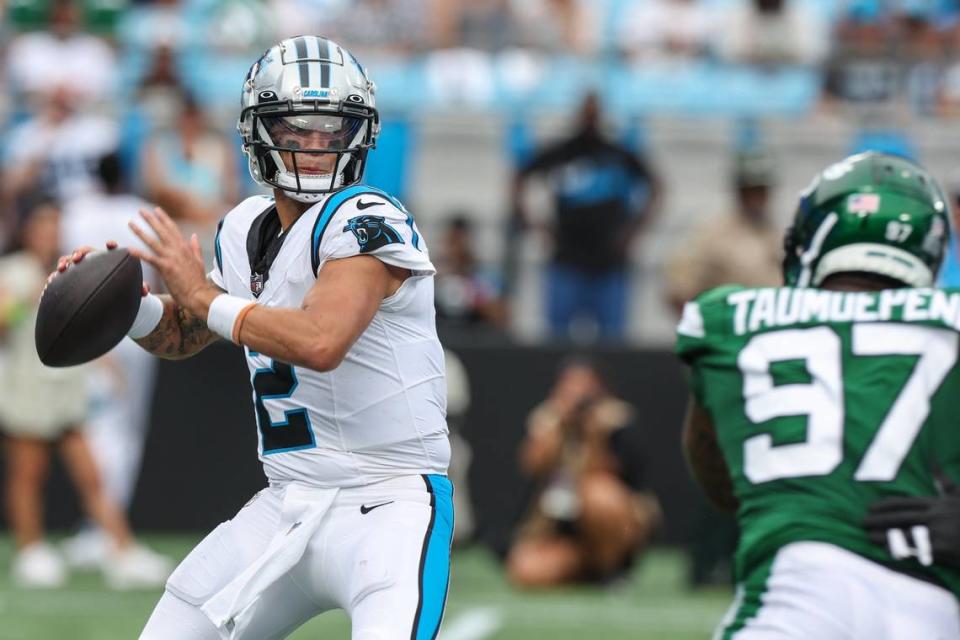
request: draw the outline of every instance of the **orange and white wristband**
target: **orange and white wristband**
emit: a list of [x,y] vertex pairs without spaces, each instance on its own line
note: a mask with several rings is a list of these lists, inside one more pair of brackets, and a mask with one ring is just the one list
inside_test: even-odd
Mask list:
[[240,329],[247,314],[255,307],[257,303],[243,298],[226,294],[219,294],[211,303],[208,311],[207,322],[208,328],[215,333],[239,345],[239,337]]

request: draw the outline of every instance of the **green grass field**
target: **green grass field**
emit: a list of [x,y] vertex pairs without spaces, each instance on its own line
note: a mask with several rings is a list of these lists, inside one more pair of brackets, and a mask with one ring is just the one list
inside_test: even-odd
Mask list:
[[[729,591],[689,592],[683,588],[684,558],[673,550],[660,550],[651,554],[625,583],[609,589],[568,588],[547,593],[521,593],[506,586],[496,561],[483,550],[471,549],[455,552],[451,589],[441,639],[446,640],[618,640],[690,640],[707,638],[731,599]],[[66,588],[53,591],[23,591],[11,586],[7,569],[12,548],[9,538],[0,537],[0,640],[128,640],[136,638],[160,593],[156,592],[113,592],[105,588],[98,574],[75,574]],[[341,612],[331,612],[311,621],[290,637],[296,640],[327,640],[349,638],[349,623]],[[198,539],[187,536],[147,537],[150,546],[180,559]]]

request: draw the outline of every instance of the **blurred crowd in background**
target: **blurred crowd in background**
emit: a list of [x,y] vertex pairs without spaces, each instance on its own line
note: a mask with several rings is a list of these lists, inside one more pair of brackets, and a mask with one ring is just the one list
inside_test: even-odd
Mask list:
[[[0,243],[6,253],[28,251],[49,271],[59,253],[110,235],[132,243],[124,225],[141,207],[160,205],[204,242],[208,260],[218,219],[256,187],[248,177],[235,129],[242,80],[255,57],[279,39],[307,32],[326,35],[354,51],[376,82],[384,131],[365,180],[401,197],[417,218],[438,264],[437,309],[441,334],[471,339],[663,344],[635,326],[673,323],[682,303],[709,287],[729,283],[778,285],[781,229],[795,193],[777,196],[790,158],[777,157],[763,134],[765,121],[806,122],[845,122],[836,158],[817,158],[814,169],[853,150],[868,148],[917,156],[913,127],[935,121],[945,131],[960,113],[960,0],[7,0],[0,32]],[[632,554],[645,546],[661,517],[658,502],[646,489],[634,440],[635,410],[613,396],[591,365],[571,362],[544,403],[531,413],[520,466],[538,488],[507,566],[517,584],[550,584],[584,555],[603,561],[586,573],[605,578],[629,568]],[[88,422],[112,505],[129,504],[147,424],[152,367],[135,349],[118,353],[95,375],[93,412],[70,419]],[[664,117],[700,128],[706,118],[725,122],[722,166],[708,161],[712,184],[692,183],[669,143],[651,144],[663,129],[648,124]],[[572,512],[599,515],[595,538],[610,543],[606,528],[614,521],[628,536],[608,548],[575,548],[566,536],[574,526]],[[21,292],[6,288],[0,275],[0,330],[9,331],[29,311],[43,278]],[[104,522],[101,489],[90,488],[91,515]],[[73,554],[81,563],[97,550],[80,537]],[[951,257],[943,281],[960,284],[960,271]],[[451,404],[452,423],[466,412],[467,400]],[[570,474],[582,480],[583,494],[571,495]],[[465,392],[467,380],[453,380],[450,393]],[[152,578],[165,572],[154,557]],[[955,199],[960,180],[947,178]]]
[[[952,118],[960,107],[960,4],[952,0],[599,0],[152,0],[13,0],[7,4],[2,36],[5,63],[1,80],[3,245],[13,247],[35,201],[53,198],[68,219],[76,212],[103,209],[103,194],[133,194],[162,207],[208,241],[220,216],[254,188],[243,165],[234,130],[240,81],[254,56],[277,40],[306,30],[331,36],[354,50],[376,79],[385,132],[366,179],[406,199],[431,237],[441,272],[437,290],[441,323],[503,335],[521,326],[538,326],[532,337],[620,340],[629,333],[632,249],[672,201],[658,158],[645,147],[643,117],[663,114],[694,118],[707,114],[753,121],[766,117],[803,117],[815,113],[838,113],[858,126],[856,145],[913,154],[908,125],[917,118]],[[752,274],[757,284],[775,281],[777,230],[768,227],[769,189],[775,185],[777,167],[761,136],[745,134],[731,143],[730,205],[717,193],[717,211],[687,219],[675,243],[679,254],[663,260],[664,302],[673,307],[732,272]],[[517,175],[495,210],[470,192],[439,210],[418,171],[418,156],[431,153],[423,134],[432,120],[463,116],[494,117],[502,124],[501,171]],[[542,261],[541,304],[518,304],[517,265],[525,231],[541,235],[553,254]],[[701,240],[719,233],[750,245],[743,253],[701,251]],[[541,215],[526,215],[524,186],[531,178],[542,183],[551,198],[538,204]],[[96,168],[107,154],[117,157],[115,185],[104,186]],[[543,137],[538,123],[558,114],[569,122]],[[504,189],[482,183],[486,173],[478,170],[471,188],[479,192]]]

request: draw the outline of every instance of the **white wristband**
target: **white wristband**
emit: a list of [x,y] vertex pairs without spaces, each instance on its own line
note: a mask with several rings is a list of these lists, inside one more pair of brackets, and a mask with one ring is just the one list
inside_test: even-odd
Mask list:
[[229,340],[236,342],[234,332],[236,322],[242,311],[249,306],[256,303],[250,300],[226,294],[220,294],[210,303],[207,319],[207,327],[215,333]]
[[158,296],[151,294],[141,297],[140,306],[136,318],[127,333],[128,336],[134,339],[140,339],[150,334],[159,324],[164,312],[164,306],[162,301]]

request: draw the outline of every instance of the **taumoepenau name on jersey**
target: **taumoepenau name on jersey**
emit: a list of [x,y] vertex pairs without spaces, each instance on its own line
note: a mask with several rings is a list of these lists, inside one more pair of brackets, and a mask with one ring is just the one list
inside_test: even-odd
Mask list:
[[960,293],[934,289],[892,289],[879,292],[841,292],[816,289],[769,288],[737,291],[729,295],[728,302],[734,306],[733,329],[736,336],[759,330],[812,322],[867,322],[888,321],[895,318],[905,322],[939,321],[960,331]]

